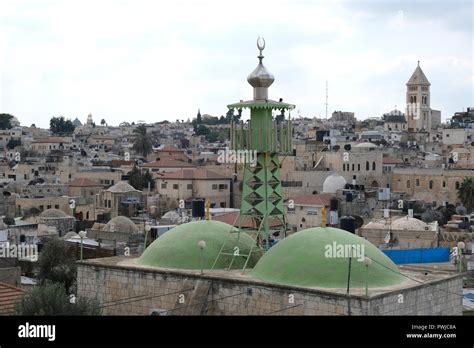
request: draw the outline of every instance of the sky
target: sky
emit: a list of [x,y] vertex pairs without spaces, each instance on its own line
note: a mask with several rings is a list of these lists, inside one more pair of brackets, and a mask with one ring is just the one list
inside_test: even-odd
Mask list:
[[0,0],[0,113],[11,113],[19,119],[22,125],[48,127],[50,118],[59,115],[73,119],[77,117],[84,123],[90,112],[97,124],[104,118],[109,125],[117,125],[121,122],[143,121],[148,122],[184,120],[195,117],[198,112],[219,116],[226,113],[228,104],[252,98],[252,88],[245,79],[258,63],[256,41],[259,36],[265,37],[264,64],[276,78],[269,90],[269,98],[296,104],[292,117],[325,117],[326,85],[328,80],[328,115],[337,110],[354,112],[357,118],[377,117],[395,108],[404,109],[406,84],[420,59],[420,64],[431,84],[431,108],[441,110],[443,120],[474,104],[473,41],[473,0],[437,1],[375,1],[191,0],[184,1],[134,0],[70,0],[46,1]]

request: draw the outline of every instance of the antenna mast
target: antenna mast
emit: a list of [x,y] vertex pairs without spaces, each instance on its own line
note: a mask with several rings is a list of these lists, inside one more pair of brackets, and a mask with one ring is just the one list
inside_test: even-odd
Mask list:
[[325,113],[325,117],[327,121],[328,113],[328,82],[326,79],[326,101],[325,106],[326,108]]

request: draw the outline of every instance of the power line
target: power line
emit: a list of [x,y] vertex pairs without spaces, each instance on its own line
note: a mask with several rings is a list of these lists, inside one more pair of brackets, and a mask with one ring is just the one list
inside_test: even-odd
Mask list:
[[192,289],[188,289],[186,290],[182,290],[170,293],[162,294],[155,295],[137,299],[129,300],[131,301],[126,301],[118,303],[114,303],[109,305],[100,306],[100,308],[106,308],[115,306],[120,305],[131,303],[153,298],[165,296],[174,294],[181,293],[187,291],[194,290]]
[[246,294],[246,292],[242,292],[237,294],[231,295],[226,296],[211,300],[198,303],[191,305],[181,307],[172,309],[166,311],[167,313],[186,308],[209,303],[221,300],[227,298],[241,295]]

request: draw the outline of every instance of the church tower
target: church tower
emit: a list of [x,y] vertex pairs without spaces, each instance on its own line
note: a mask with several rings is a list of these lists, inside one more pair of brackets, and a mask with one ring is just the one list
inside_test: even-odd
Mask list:
[[435,126],[432,123],[432,118],[430,104],[430,83],[422,70],[418,60],[418,65],[410,78],[406,84],[407,88],[406,93],[406,100],[407,108],[406,112],[409,132],[429,131]]

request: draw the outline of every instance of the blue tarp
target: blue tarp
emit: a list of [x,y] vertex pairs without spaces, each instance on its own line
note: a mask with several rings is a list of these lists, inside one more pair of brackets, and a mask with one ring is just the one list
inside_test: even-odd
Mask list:
[[396,264],[428,263],[447,262],[449,261],[449,247],[439,247],[437,248],[427,248],[415,249],[393,250],[383,250],[384,253]]

